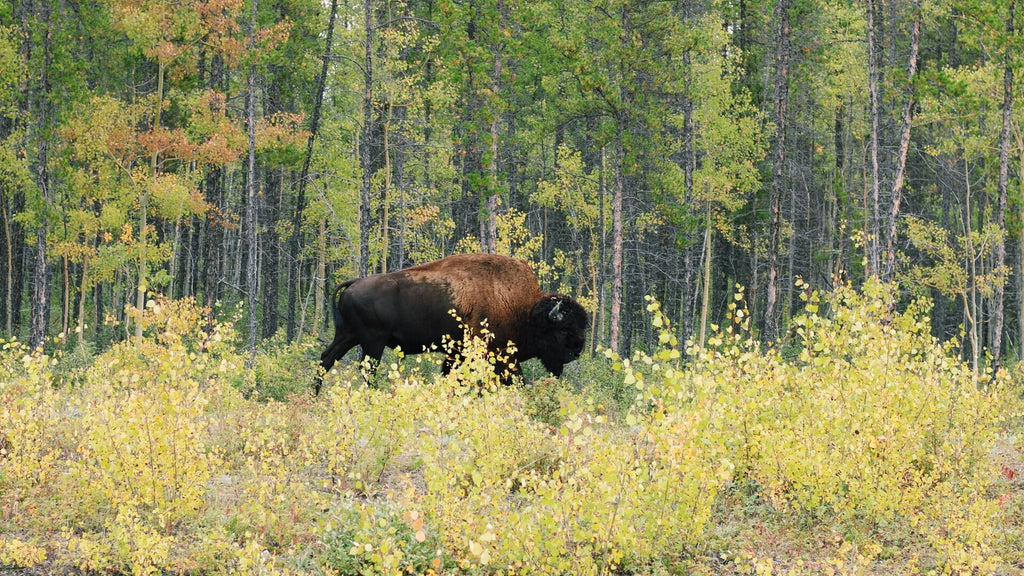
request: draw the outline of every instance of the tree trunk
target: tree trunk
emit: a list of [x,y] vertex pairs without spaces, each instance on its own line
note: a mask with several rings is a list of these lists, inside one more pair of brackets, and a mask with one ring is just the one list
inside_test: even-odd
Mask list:
[[921,15],[920,0],[914,0],[915,15],[912,28],[911,51],[908,66],[907,88],[908,94],[903,114],[901,135],[898,153],[896,170],[892,192],[892,206],[889,214],[888,231],[886,238],[886,265],[881,275],[882,280],[889,281],[894,279],[896,264],[896,243],[898,222],[904,181],[907,156],[909,148],[915,102],[914,77],[916,73],[920,43]]
[[6,198],[0,198],[0,211],[2,215],[4,231],[5,283],[3,296],[4,306],[3,312],[4,334],[13,334],[14,288],[15,271],[14,266],[14,253],[12,223],[8,209],[8,203]]
[[[221,292],[221,282],[224,272],[221,262],[226,235],[226,231],[220,217],[207,216],[205,221],[204,276],[205,306],[211,309],[220,298]],[[206,196],[220,211],[224,211],[226,202],[223,181],[225,169],[218,168],[211,171],[204,181]]]
[[[492,45],[493,64],[491,82],[491,97],[490,147],[489,178],[490,184],[485,206],[486,229],[482,239],[484,251],[492,254],[497,252],[497,213],[499,209],[499,148],[500,120],[503,116],[500,112],[500,100],[502,88],[501,76],[504,62],[502,44]],[[499,22],[503,23],[503,10],[501,0],[496,4],[499,12]],[[502,30],[498,31],[500,36],[504,26],[499,25]]]
[[[31,326],[29,344],[32,349],[41,348],[46,338],[49,322],[50,296],[50,287],[49,266],[47,256],[47,241],[48,219],[44,215],[37,229],[35,247],[35,256],[33,272],[33,294],[31,312]],[[37,169],[37,181],[47,178],[46,169]],[[40,154],[45,153],[41,147]],[[48,186],[44,183],[41,188]]]
[[595,321],[595,332],[592,344],[592,353],[596,351],[598,341],[603,339],[606,333],[606,328],[608,305],[606,286],[608,268],[607,263],[607,244],[608,232],[606,222],[607,174],[606,147],[602,146],[600,150],[600,163],[598,189],[598,219],[600,228],[598,243],[598,277],[596,281],[598,288],[598,303]]
[[61,329],[61,334],[66,337],[69,329],[71,309],[71,278],[72,270],[67,256],[61,256],[63,283],[62,306]]
[[[693,118],[694,106],[693,99],[687,94],[682,101],[683,121],[682,133],[683,147],[684,196],[684,204],[691,207],[693,203],[694,174],[696,170],[696,156],[694,152],[694,122]],[[681,340],[685,347],[693,336],[694,310],[695,303],[694,274],[695,246],[688,246],[683,249],[683,273],[680,302],[680,308],[682,335]],[[686,51],[683,55],[683,71],[689,81],[692,61],[690,52]]]
[[774,344],[779,336],[779,321],[778,298],[780,280],[779,275],[779,252],[781,245],[782,222],[781,213],[782,196],[785,185],[786,142],[790,45],[789,0],[778,0],[775,10],[776,26],[774,72],[774,117],[776,124],[776,131],[773,154],[772,180],[769,207],[770,222],[769,233],[769,263],[763,341],[768,344]]
[[[246,278],[246,295],[248,311],[248,325],[249,329],[247,367],[251,367],[255,357],[257,340],[258,320],[257,310],[258,302],[257,293],[258,289],[259,265],[257,238],[258,218],[257,214],[256,153],[255,133],[256,129],[256,82],[257,78],[255,64],[250,64],[248,71],[246,106],[246,119],[248,142],[247,175],[247,190],[245,216],[245,236],[247,251]],[[253,0],[251,10],[251,28],[249,42],[250,53],[255,50],[255,39],[258,25],[257,14],[257,0]]]
[[845,208],[842,199],[846,197],[844,184],[846,180],[845,175],[845,124],[844,120],[845,106],[841,103],[835,115],[833,136],[835,151],[834,175],[832,179],[832,195],[834,199],[834,217],[829,219],[830,234],[828,234],[830,245],[835,256],[832,262],[831,275],[832,282],[836,285],[840,285],[847,273],[847,266],[845,261],[844,250],[846,243],[841,232],[842,228],[841,222],[845,217]]
[[703,274],[702,301],[700,316],[700,329],[698,345],[702,348],[705,346],[707,337],[707,327],[710,308],[710,301],[712,269],[712,232],[711,207],[709,203],[707,209],[704,239]]
[[278,329],[279,276],[282,257],[281,247],[275,225],[280,215],[284,196],[285,178],[285,168],[278,167],[266,170],[264,192],[257,197],[261,199],[262,209],[256,220],[268,223],[258,232],[258,245],[263,247],[260,268],[260,277],[262,281],[260,302],[262,310],[261,336],[266,339],[272,337]]
[[[311,282],[315,287],[314,305],[316,324],[315,334],[319,335],[323,325],[323,319],[327,318],[326,308],[334,303],[327,301],[326,287],[327,289],[326,274],[327,247],[326,242],[327,232],[326,219],[320,219],[318,227],[318,234],[316,242],[317,249],[316,266],[316,273]],[[305,325],[304,321],[301,326]]]
[[[1018,293],[1024,297],[1024,227],[1019,231],[1018,242],[1019,247],[1017,265],[1018,289]],[[1019,339],[1018,358],[1024,358],[1024,299],[1018,305],[1018,325]],[[1024,166],[1024,140],[1018,130],[1013,130],[1019,156],[1018,161],[1020,166]],[[1019,179],[1018,184],[1018,193],[1024,198],[1024,179]],[[1018,217],[1024,222],[1024,205],[1021,205],[1018,210]]]
[[977,282],[978,275],[977,273],[975,248],[972,238],[973,232],[972,201],[972,193],[970,181],[970,169],[968,160],[965,153],[964,162],[965,199],[964,215],[965,247],[966,257],[965,268],[968,274],[968,285],[963,292],[964,304],[965,323],[971,346],[971,363],[973,374],[977,377],[979,368],[980,348],[979,329],[978,324],[981,320],[979,314]]
[[[148,211],[149,183],[144,183],[139,191],[139,274],[136,297],[136,308],[140,311],[145,310],[145,300],[148,287],[148,238],[147,234],[148,222]],[[160,60],[157,70],[157,79],[156,104],[154,112],[153,130],[154,134],[160,129],[162,115],[165,65]],[[159,167],[159,153],[154,150],[150,157],[149,176],[155,181]],[[137,345],[141,345],[142,339],[142,328],[141,323],[137,322],[135,328],[135,336]]]
[[51,4],[45,1],[40,4],[41,9],[40,18],[45,29],[43,36],[43,61],[39,74],[37,89],[37,130],[38,148],[35,164],[35,174],[36,184],[43,199],[41,216],[35,239],[35,257],[32,280],[31,318],[29,340],[30,348],[41,348],[48,333],[50,306],[50,272],[47,251],[47,235],[49,227],[49,210],[53,202],[53,193],[49,181],[50,177],[48,162],[50,120],[49,83],[49,72],[51,64]]
[[614,352],[619,353],[619,345],[623,288],[623,220],[624,174],[623,165],[625,161],[625,151],[623,141],[623,134],[626,129],[625,110],[618,110],[615,161],[615,169],[613,189],[612,212],[612,253],[611,266],[612,278],[610,300],[610,312],[609,319],[610,327],[609,348]]
[[79,291],[79,299],[78,303],[76,332],[78,345],[83,347],[85,340],[85,332],[86,328],[85,317],[85,304],[87,292],[88,265],[89,260],[86,256],[83,260]]
[[[1007,198],[1009,175],[1009,157],[1012,123],[1012,110],[1014,102],[1013,87],[1012,51],[1007,47],[1004,57],[1003,83],[1004,93],[1000,141],[998,187],[998,201],[996,211],[994,215],[995,221],[1000,230],[1000,235],[995,248],[995,266],[997,271],[1003,269],[1006,263],[1005,226],[1005,215],[1007,207]],[[997,282],[993,298],[993,335],[991,345],[991,351],[994,368],[1000,365],[1004,318],[1004,282]],[[1014,36],[1015,0],[1010,0],[1007,24],[1007,44],[1011,42]]]
[[369,245],[372,226],[370,205],[371,201],[371,191],[372,163],[371,151],[373,100],[373,65],[372,54],[374,38],[373,0],[364,0],[364,17],[365,37],[363,71],[363,100],[362,104],[363,120],[359,153],[362,176],[359,221],[360,230],[359,277],[367,276],[369,272]]
[[871,121],[870,148],[871,178],[871,202],[869,224],[867,228],[868,240],[867,276],[877,276],[879,272],[880,258],[880,236],[881,232],[880,215],[880,182],[879,149],[880,114],[877,42],[875,32],[875,19],[876,13],[875,0],[867,0],[867,25],[869,102]]

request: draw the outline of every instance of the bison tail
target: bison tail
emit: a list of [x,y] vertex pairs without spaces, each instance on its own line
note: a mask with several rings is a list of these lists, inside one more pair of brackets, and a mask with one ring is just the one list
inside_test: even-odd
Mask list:
[[343,321],[341,310],[341,299],[343,291],[356,281],[350,280],[339,285],[332,294],[332,301],[331,305],[332,317],[336,332],[334,339],[321,356],[321,364],[322,370],[317,376],[314,383],[314,392],[318,396],[322,386],[324,374],[330,371],[336,361],[346,353],[352,344],[346,345],[344,334]]
[[353,279],[340,284],[334,291],[332,297],[332,318],[335,328],[340,328],[343,321],[341,314],[341,304],[340,299],[344,290],[353,284],[357,280]]

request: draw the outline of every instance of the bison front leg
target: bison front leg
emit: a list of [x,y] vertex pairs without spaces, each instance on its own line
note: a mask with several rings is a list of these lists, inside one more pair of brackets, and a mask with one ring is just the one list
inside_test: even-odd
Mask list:
[[524,381],[521,365],[519,361],[517,353],[513,349],[499,347],[491,349],[495,374],[500,380],[503,385],[508,386]]
[[509,386],[524,382],[524,378],[520,364],[514,360],[510,360],[506,362],[499,362],[495,364],[495,370],[503,385]]
[[560,378],[563,372],[564,367],[563,363],[542,358],[541,361],[544,366],[551,374],[557,378]]
[[457,363],[457,359],[450,356],[446,356],[443,362],[441,367],[441,371],[442,375],[447,376],[451,371]]
[[381,362],[386,346],[382,344],[371,343],[362,345],[362,356],[361,361],[364,379],[368,385],[374,386],[372,380],[376,374]]

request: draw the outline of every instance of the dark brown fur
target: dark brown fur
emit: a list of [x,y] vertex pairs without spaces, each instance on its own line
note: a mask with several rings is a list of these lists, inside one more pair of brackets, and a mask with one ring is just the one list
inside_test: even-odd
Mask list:
[[[346,282],[335,291],[333,314],[337,335],[322,355],[321,363],[325,373],[356,344],[362,347],[364,357],[379,361],[386,347],[399,347],[407,354],[419,353],[433,346],[440,346],[445,336],[461,342],[464,335],[459,323],[449,312],[453,309],[465,325],[477,331],[484,320],[493,338],[489,344],[492,352],[506,353],[510,341],[516,345],[517,352],[510,355],[509,370],[518,374],[518,362],[538,357],[549,371],[559,377],[564,364],[577,359],[583,348],[588,318],[581,306],[569,297],[542,292],[530,266],[523,260],[488,254],[461,254],[387,274],[380,274]],[[457,359],[450,356],[444,366],[446,372]],[[318,394],[321,382],[318,378],[315,389]]]

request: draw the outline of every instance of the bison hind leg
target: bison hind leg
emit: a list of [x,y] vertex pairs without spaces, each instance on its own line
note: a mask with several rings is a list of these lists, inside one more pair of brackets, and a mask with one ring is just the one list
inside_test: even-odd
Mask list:
[[329,346],[321,355],[321,364],[322,370],[318,371],[314,386],[315,395],[319,395],[320,390],[322,386],[324,376],[329,373],[334,364],[339,360],[352,348],[358,343],[357,339],[353,336],[349,335],[347,336],[338,334]]

